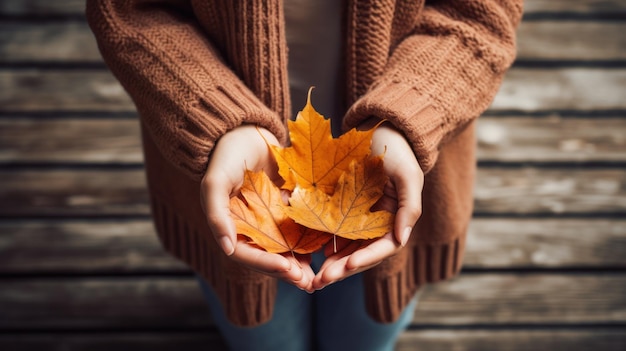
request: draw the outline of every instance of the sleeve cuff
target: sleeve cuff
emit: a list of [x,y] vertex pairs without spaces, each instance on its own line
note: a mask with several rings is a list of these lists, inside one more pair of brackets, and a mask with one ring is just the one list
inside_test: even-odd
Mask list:
[[444,125],[442,114],[437,112],[430,102],[428,98],[422,95],[414,88],[404,83],[399,82],[387,84],[379,84],[352,106],[344,119],[344,128],[349,129],[357,126],[367,119],[373,116],[386,120],[393,124],[398,130],[402,131],[411,145],[421,167],[425,174],[432,169],[437,159],[439,146],[444,136]]

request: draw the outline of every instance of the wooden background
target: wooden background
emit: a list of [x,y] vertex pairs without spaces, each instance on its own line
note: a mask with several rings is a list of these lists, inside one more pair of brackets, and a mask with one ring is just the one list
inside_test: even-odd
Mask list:
[[[411,327],[401,338],[397,350],[626,350],[626,0],[527,0],[525,19],[519,31],[519,57],[490,110],[479,122],[479,175],[476,187],[476,207],[463,274],[455,280],[426,288]],[[224,350],[190,271],[163,253],[153,233],[143,172],[137,118],[130,100],[104,66],[83,16],[83,0],[1,0],[0,5],[0,350]]]

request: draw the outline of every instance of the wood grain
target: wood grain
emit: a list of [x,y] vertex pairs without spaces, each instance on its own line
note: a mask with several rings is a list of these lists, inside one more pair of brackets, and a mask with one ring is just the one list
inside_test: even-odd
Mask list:
[[624,213],[626,208],[626,198],[624,192],[626,188],[626,172],[620,169],[592,170],[581,168],[571,170],[557,169],[540,169],[528,167],[507,169],[489,168],[479,169],[475,191],[475,207],[477,213],[492,214],[500,213],[533,214],[542,213],[551,214]]
[[[34,24],[30,22],[7,22],[0,23],[0,63],[63,63],[80,62],[103,63],[93,35],[85,21],[70,21],[46,22]],[[48,3],[56,3],[54,0]]]
[[0,14],[9,15],[33,15],[37,16],[56,15],[81,15],[84,13],[85,5],[85,0],[56,0],[52,1],[46,0],[28,0],[6,1],[0,1]]
[[600,22],[567,20],[569,21],[523,21],[518,29],[518,59],[525,60],[575,60],[579,61],[608,60],[626,60],[626,38],[623,34],[626,30],[626,22]]
[[518,351],[593,350],[622,351],[626,345],[626,331],[617,329],[569,329],[526,330],[522,329],[508,330],[491,330],[487,329],[471,330],[412,330],[404,333],[399,340],[396,351],[409,351],[418,350],[441,351]]
[[[152,328],[182,330],[189,328],[209,327],[211,323],[207,309],[194,278],[190,277],[152,277],[105,278],[3,279],[0,291],[0,308],[3,312],[0,325],[3,330],[68,330],[95,330],[105,328],[115,328],[129,331]],[[428,325],[544,325],[613,324],[626,322],[626,274],[591,274],[569,275],[547,274],[465,274],[452,281],[430,286],[421,296],[413,322],[413,326]]]
[[[626,23],[622,22],[566,21],[546,20],[544,21],[523,21],[518,30],[518,60],[576,60],[593,61],[622,60],[626,59],[626,38],[622,35],[626,30]],[[18,22],[0,23],[0,63],[78,63],[103,63],[93,35],[85,22],[69,21],[65,22],[46,22],[37,24]]]
[[[552,351],[557,350],[580,351],[596,350],[609,351],[622,351],[626,345],[626,332],[617,328],[608,328],[580,328],[572,329],[562,328],[545,330],[517,329],[492,330],[488,329],[466,330],[441,330],[421,328],[404,332],[399,338],[396,351],[413,351],[417,348],[432,351]],[[124,351],[152,351],[207,350],[209,345],[211,351],[227,351],[226,347],[220,337],[212,330],[194,332],[126,333],[109,333],[105,335],[94,333],[58,333],[52,334],[38,333],[30,335],[0,335],[0,348],[11,350],[17,349],[21,351],[107,351],[111,350]]]
[[574,110],[581,111],[620,110],[626,108],[626,99],[624,99],[623,88],[626,84],[626,70],[622,69],[588,68],[564,68],[552,69],[530,68],[514,68],[508,72],[490,110],[509,110],[529,112],[545,110]]
[[228,349],[216,331],[212,329],[198,332],[161,332],[111,333],[61,333],[47,334],[43,333],[20,335],[0,335],[0,349],[7,350],[32,351],[109,351],[113,350],[120,351],[208,351],[228,351]]
[[117,170],[113,169],[91,170],[74,170],[10,171],[0,170],[0,216],[8,217],[19,216],[48,216],[52,217],[65,216],[128,216],[145,215],[149,214],[148,194],[146,188],[145,177],[142,170],[125,169]]
[[111,274],[153,272],[190,272],[183,264],[169,256],[161,247],[156,235],[152,222],[147,220],[76,221],[42,221],[32,222],[10,221],[0,222],[0,274],[15,273],[86,273],[90,274],[101,273]]
[[[31,216],[43,217],[74,216],[105,217],[118,216],[123,217],[149,215],[148,197],[143,171],[131,169],[112,169],[92,170],[88,169],[62,170],[0,170],[0,217]],[[626,171],[621,169],[601,169],[597,170],[541,169],[530,167],[516,168],[481,168],[478,172],[475,194],[475,207],[478,214],[579,214],[584,213],[607,214],[626,213]]]
[[457,279],[437,285],[427,287],[420,299],[414,319],[414,324],[425,323],[452,325],[483,324],[558,324],[581,323],[587,324],[600,323],[622,323],[621,319],[626,317],[626,278],[620,274],[607,274],[592,273],[588,274],[527,274],[523,275],[505,274],[500,275],[490,274],[462,275]]
[[48,119],[33,119],[12,117],[0,120],[0,163],[23,164],[41,163],[104,164],[141,164],[143,160],[141,145],[140,127],[138,119],[92,119],[80,118]]
[[[173,273],[191,272],[183,264],[169,256],[161,247],[150,220],[78,221],[74,220],[30,221],[0,221],[0,274],[139,274],[148,272]],[[471,269],[523,269],[622,268],[626,268],[626,262],[623,258],[626,251],[626,221],[614,219],[551,219],[477,218],[470,223],[464,267]]]
[[[574,68],[544,69],[536,68],[513,68],[509,72],[490,110],[540,111],[545,110],[573,110],[588,111],[626,109],[626,99],[623,98],[622,89],[626,84],[626,69]],[[7,111],[96,111],[127,112],[134,111],[134,106],[119,83],[108,72],[101,70],[74,70],[70,71],[26,69],[24,70],[0,70],[0,112]]]
[[[591,118],[564,118],[553,115],[546,117],[480,117],[477,124],[478,156],[479,161],[494,162],[626,162],[626,119],[597,117]],[[49,119],[18,117],[0,118],[0,163],[21,165],[40,164],[140,164],[143,159],[140,142],[139,122],[134,119],[97,119],[73,118]]]
[[3,279],[0,291],[0,310],[4,312],[0,322],[0,328],[6,330],[53,329],[94,330],[104,328],[165,328],[182,330],[192,327],[209,326],[210,320],[207,308],[203,300],[198,286],[194,278],[188,276],[162,278],[156,277],[45,279]]
[[620,0],[578,0],[574,1],[568,0],[524,0],[524,12],[530,14],[538,12],[543,13],[566,13],[589,14],[619,13],[626,12],[626,3]]
[[109,72],[102,69],[69,71],[27,69],[29,70],[0,70],[0,111],[107,111],[111,112],[134,111],[134,106],[122,87]]
[[479,117],[477,125],[478,157],[479,161],[514,162],[621,162],[626,161],[626,119],[597,117],[589,118],[563,118],[558,115],[552,115],[545,118],[519,117]]
[[626,249],[626,221],[603,219],[536,219],[528,218],[522,219],[500,218],[474,218],[470,224],[465,261],[465,268],[497,269],[502,268],[551,268],[555,269],[572,268],[593,268],[626,267],[624,256]]

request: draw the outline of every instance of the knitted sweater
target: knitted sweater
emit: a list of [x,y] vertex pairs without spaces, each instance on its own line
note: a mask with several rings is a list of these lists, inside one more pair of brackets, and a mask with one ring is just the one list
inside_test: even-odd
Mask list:
[[[287,136],[285,125],[290,109],[282,0],[87,0],[87,17],[106,63],[133,99],[140,115],[147,177],[156,229],[165,249],[185,262],[213,286],[233,324],[252,326],[265,322],[271,317],[276,291],[275,279],[247,269],[225,256],[212,237],[200,205],[200,181],[206,170],[212,148],[224,133],[242,124],[255,124],[269,129],[284,143]],[[395,320],[421,285],[449,278],[460,270],[467,226],[472,214],[472,191],[475,168],[473,122],[490,104],[505,73],[515,57],[515,30],[521,16],[523,0],[413,0],[345,0],[343,17],[344,69],[344,129],[352,128],[372,116],[387,119],[405,135],[426,175],[423,193],[423,212],[406,247],[399,253],[366,272],[364,278],[367,311],[376,321],[387,322]]]

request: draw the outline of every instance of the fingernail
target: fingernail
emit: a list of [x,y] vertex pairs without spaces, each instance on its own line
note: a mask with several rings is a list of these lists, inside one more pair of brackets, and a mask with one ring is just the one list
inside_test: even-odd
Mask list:
[[412,227],[406,227],[402,235],[402,240],[401,245],[404,247],[407,243],[410,237],[412,231]]
[[224,252],[229,256],[233,254],[234,252],[234,247],[232,241],[226,236],[222,236],[224,237],[220,238],[220,244]]

